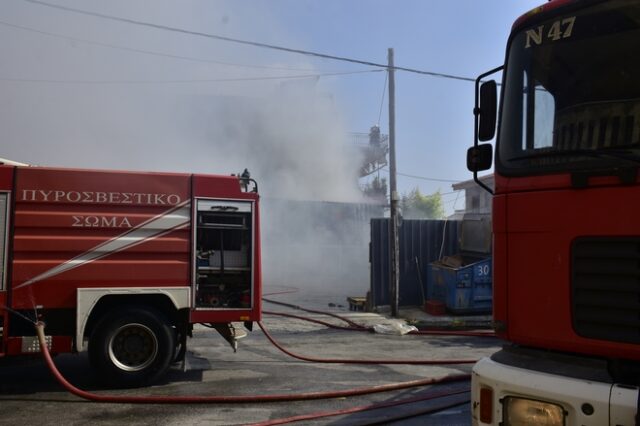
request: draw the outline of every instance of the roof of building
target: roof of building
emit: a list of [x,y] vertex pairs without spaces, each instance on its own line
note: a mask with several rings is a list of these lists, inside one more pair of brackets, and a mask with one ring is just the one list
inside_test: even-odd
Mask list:
[[[468,189],[478,186],[478,184],[472,179],[452,184],[452,188],[457,191],[457,190],[461,190]],[[494,175],[492,174],[482,176],[478,179],[488,186],[493,188],[494,184]]]

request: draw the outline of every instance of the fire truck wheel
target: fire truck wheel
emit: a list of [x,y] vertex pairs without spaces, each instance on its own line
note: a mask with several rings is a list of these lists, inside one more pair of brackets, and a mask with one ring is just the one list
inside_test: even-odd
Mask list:
[[186,336],[180,332],[176,332],[176,346],[174,350],[174,354],[172,358],[171,364],[175,364],[183,361],[186,355]]
[[90,338],[88,351],[91,364],[103,381],[110,385],[122,387],[132,387],[146,385],[158,379],[167,369],[173,358],[176,345],[176,339],[174,330],[161,314],[152,309],[144,307],[123,307],[107,314],[99,321]]

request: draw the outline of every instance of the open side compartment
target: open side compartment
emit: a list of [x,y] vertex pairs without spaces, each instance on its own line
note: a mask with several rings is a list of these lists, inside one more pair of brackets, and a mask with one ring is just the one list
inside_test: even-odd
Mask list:
[[196,285],[195,296],[196,308],[227,309],[246,309],[252,307],[253,284],[252,280],[253,214],[252,203],[236,201],[198,200],[196,216],[196,234],[195,245]]

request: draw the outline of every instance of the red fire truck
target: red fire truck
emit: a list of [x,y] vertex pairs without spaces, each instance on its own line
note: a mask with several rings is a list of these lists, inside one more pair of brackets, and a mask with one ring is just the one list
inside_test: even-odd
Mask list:
[[[475,425],[637,425],[640,379],[640,182],[637,171],[640,166],[640,2],[636,0],[553,0],[516,20],[507,47],[503,69],[498,132],[495,151],[495,193],[493,199],[494,320],[496,332],[508,342],[503,349],[473,366],[472,413]],[[466,159],[477,180],[477,172],[492,167],[493,145],[477,143],[493,139],[496,119],[496,82],[485,80],[491,72],[480,75],[476,85],[476,141]]]
[[236,339],[247,334],[241,327],[234,327],[233,322],[243,322],[247,328],[261,319],[261,290],[259,217],[257,185],[245,172],[240,176],[225,176],[63,169],[29,166],[4,161],[0,166],[0,357],[38,353],[40,349],[32,323],[39,319],[46,323],[47,342],[52,353],[88,351],[89,360],[99,375],[108,383],[120,386],[137,386],[152,382],[161,376],[171,364],[184,359],[187,339],[195,323],[201,323],[218,331],[236,349]]

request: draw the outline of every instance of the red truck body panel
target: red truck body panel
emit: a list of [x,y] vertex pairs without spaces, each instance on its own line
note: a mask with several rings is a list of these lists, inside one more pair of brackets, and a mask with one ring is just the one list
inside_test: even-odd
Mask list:
[[[189,316],[192,322],[215,323],[237,321],[255,321],[261,319],[261,284],[258,193],[244,191],[237,176],[228,176],[69,169],[0,165],[0,191],[9,193],[8,234],[6,247],[7,269],[4,289],[0,289],[0,306],[7,306],[14,310],[76,310],[78,288],[124,288],[149,289],[191,287],[192,300]],[[243,202],[251,206],[252,230],[250,277],[251,302],[232,309],[221,306],[196,306],[195,239],[195,206],[199,199]],[[11,335],[10,314],[5,310],[2,314],[4,353],[19,353],[20,339]],[[67,336],[58,334],[54,340],[71,350],[71,341],[74,331],[70,329]]]
[[76,287],[130,287],[187,286],[190,280],[190,222],[179,225],[167,223],[177,229],[164,229],[162,221],[144,232],[135,233],[142,225],[168,214],[179,205],[190,202],[190,175],[184,175],[43,169],[39,168],[18,168],[16,175],[14,239],[11,282],[13,293],[11,307],[15,309],[31,309],[34,303],[45,308],[69,308],[75,306]]
[[[640,209],[640,181],[637,176],[635,183],[625,184],[613,173],[596,173],[588,178],[588,188],[573,187],[571,173],[541,174],[533,172],[528,176],[502,176],[498,170],[495,174],[495,194],[493,202],[494,258],[493,309],[498,332],[503,338],[520,345],[605,357],[640,360],[640,345],[609,339],[582,338],[575,330],[573,310],[575,296],[572,292],[572,246],[577,239],[593,237],[622,238],[640,236],[640,224],[637,219]],[[575,0],[553,0],[521,16],[513,25],[511,39],[522,31],[561,16],[565,7],[580,4]],[[574,7],[572,14],[579,13]]]
[[551,175],[522,178],[507,178],[496,175],[496,196],[494,200],[494,264],[494,320],[506,325],[505,338],[518,344],[600,356],[633,359],[640,359],[640,346],[633,344],[579,337],[574,329],[571,316],[572,296],[570,287],[571,277],[571,245],[577,237],[623,237],[640,234],[640,224],[637,220],[640,196],[640,184],[621,186],[615,177],[593,177],[588,190],[572,189],[569,175]]

